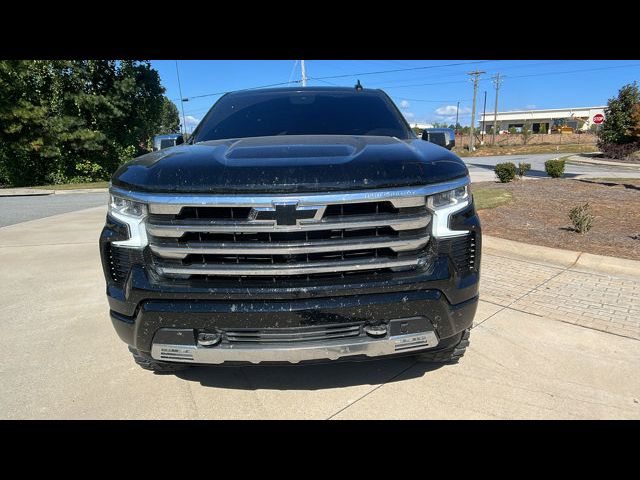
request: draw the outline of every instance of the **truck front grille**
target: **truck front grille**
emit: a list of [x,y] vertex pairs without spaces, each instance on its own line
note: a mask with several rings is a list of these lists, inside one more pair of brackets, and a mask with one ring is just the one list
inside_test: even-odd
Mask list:
[[400,196],[381,201],[376,195],[364,199],[362,195],[331,195],[293,196],[270,198],[263,196],[215,199],[205,205],[151,203],[146,226],[154,269],[159,275],[177,278],[199,277],[274,278],[326,275],[342,276],[356,272],[378,272],[416,269],[425,263],[425,248],[429,241],[430,212],[426,208],[425,196]]

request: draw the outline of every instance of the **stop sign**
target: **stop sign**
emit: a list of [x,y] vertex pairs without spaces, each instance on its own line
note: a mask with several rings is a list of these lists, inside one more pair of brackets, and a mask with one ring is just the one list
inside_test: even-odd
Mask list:
[[600,114],[596,114],[593,118],[593,122],[596,124],[600,124],[604,122],[604,115]]

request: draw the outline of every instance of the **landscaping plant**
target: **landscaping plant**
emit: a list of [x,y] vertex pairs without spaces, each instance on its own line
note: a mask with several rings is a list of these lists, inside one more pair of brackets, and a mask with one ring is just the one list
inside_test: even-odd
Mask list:
[[517,170],[517,173],[520,178],[524,177],[527,171],[531,170],[531,164],[523,162],[519,162]]
[[517,169],[515,164],[511,162],[504,163],[499,163],[495,165],[494,171],[496,175],[501,183],[507,183],[511,181],[515,178]]
[[561,177],[564,173],[565,165],[565,161],[558,159],[553,159],[545,162],[545,170],[547,174],[553,178],[557,178]]
[[628,159],[636,152],[640,151],[640,91],[636,82],[623,86],[619,91],[617,97],[609,99],[605,114],[605,121],[598,130],[598,146],[606,157],[617,159]]
[[589,208],[589,203],[586,203],[583,205],[575,207],[570,211],[569,216],[572,222],[574,227],[577,232],[583,234],[589,231],[592,227],[594,216],[590,213]]

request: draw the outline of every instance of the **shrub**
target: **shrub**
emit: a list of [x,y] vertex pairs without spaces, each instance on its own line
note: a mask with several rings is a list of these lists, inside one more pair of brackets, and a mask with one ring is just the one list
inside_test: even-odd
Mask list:
[[527,171],[531,170],[531,164],[522,162],[519,162],[517,170],[517,173],[520,178],[524,177]]
[[632,143],[621,144],[609,143],[604,143],[600,145],[600,149],[601,149],[605,157],[615,159],[620,159],[622,160],[635,158],[633,154],[640,151],[640,142],[634,142]]
[[586,203],[583,205],[575,207],[570,211],[569,216],[571,220],[576,231],[582,234],[588,232],[591,228],[593,223],[594,217],[589,210],[589,203]]
[[564,160],[557,159],[553,159],[545,162],[545,170],[548,175],[554,178],[559,178],[564,174],[565,164]]
[[499,163],[495,166],[494,171],[501,183],[507,183],[511,181],[515,178],[516,174],[516,165],[510,161],[505,163]]

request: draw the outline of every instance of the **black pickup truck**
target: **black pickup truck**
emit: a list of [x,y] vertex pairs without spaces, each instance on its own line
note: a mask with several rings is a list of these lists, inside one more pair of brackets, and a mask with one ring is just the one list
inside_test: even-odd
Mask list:
[[468,169],[450,150],[417,137],[390,98],[381,90],[307,87],[240,91],[224,95],[211,108],[186,143],[147,154],[123,165],[113,176],[106,222],[99,241],[112,323],[140,366],[155,371],[173,371],[195,364],[296,363],[344,359],[357,360],[396,355],[415,355],[426,361],[455,363],[464,353],[478,300],[481,232],[470,191]]

